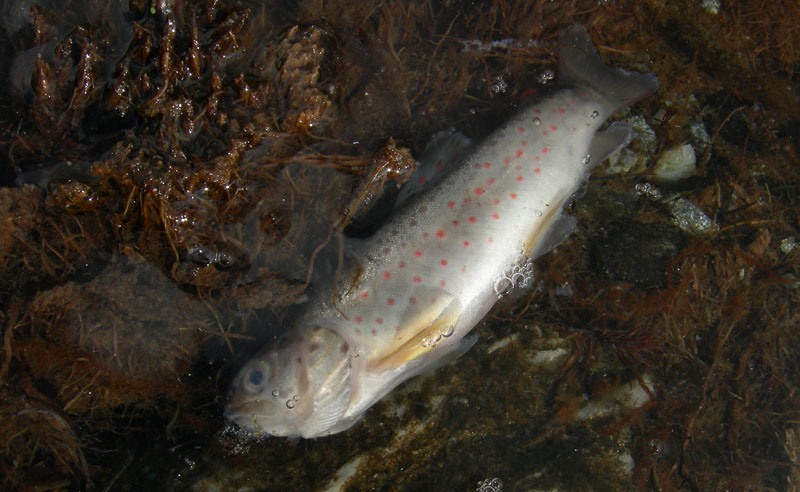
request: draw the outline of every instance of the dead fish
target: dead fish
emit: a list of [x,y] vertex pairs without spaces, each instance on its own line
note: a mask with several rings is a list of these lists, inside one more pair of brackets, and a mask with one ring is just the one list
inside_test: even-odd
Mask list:
[[369,239],[351,242],[348,247],[355,264],[313,300],[288,334],[245,364],[233,381],[226,418],[259,435],[315,437],[341,432],[353,425],[370,407],[403,381],[461,355],[475,340],[468,334],[505,292],[531,281],[533,260],[563,240],[572,230],[575,221],[563,209],[595,164],[632,139],[632,129],[618,122],[601,131],[604,121],[616,111],[654,93],[659,85],[654,75],[614,70],[603,63],[582,26],[574,26],[559,37],[560,65],[560,89],[544,99],[529,103],[473,149],[462,135],[449,131],[435,136],[422,156],[418,178],[400,194],[405,205]]

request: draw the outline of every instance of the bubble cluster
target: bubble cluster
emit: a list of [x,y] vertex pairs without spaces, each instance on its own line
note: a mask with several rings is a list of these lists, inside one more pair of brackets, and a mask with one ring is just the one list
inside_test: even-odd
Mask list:
[[537,80],[540,84],[544,85],[554,80],[555,78],[555,74],[553,70],[549,69],[545,69],[538,76]]
[[497,478],[487,479],[478,482],[476,492],[501,492],[503,483],[501,479],[496,477]]
[[534,277],[534,268],[533,259],[521,254],[514,263],[506,268],[503,273],[494,283],[494,290],[498,298],[502,298],[509,294],[513,289],[525,289],[532,286]]
[[651,201],[659,201],[662,197],[662,193],[659,187],[647,182],[640,182],[635,184],[634,191],[637,196],[644,197]]
[[292,398],[286,401],[286,408],[291,409],[295,408],[296,404],[299,400],[299,396],[297,395],[293,395]]
[[432,348],[436,346],[442,339],[452,336],[454,332],[454,325],[449,325],[445,327],[440,327],[435,334],[429,337],[424,337],[421,342],[422,346],[428,348]]
[[508,88],[508,84],[501,75],[497,75],[495,79],[491,86],[491,90],[493,94],[498,94],[505,93]]
[[215,265],[220,268],[224,269],[233,267],[236,262],[236,258],[231,253],[224,251],[219,251],[208,245],[198,244],[188,248],[187,259],[189,262],[199,266],[204,266]]

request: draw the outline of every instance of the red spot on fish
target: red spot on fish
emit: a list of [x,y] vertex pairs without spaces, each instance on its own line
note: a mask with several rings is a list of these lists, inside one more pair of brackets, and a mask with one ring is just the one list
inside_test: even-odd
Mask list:
[[546,130],[542,132],[543,136],[546,137],[549,135],[549,131]]
[[501,202],[500,201],[499,199],[495,199],[494,201],[493,199],[493,205],[497,205]]
[[487,185],[492,185],[495,181],[495,179],[493,178],[489,178],[487,181]]
[[464,247],[468,247],[470,245],[469,241],[464,241],[463,243]]
[[515,156],[518,158],[519,158],[523,155],[524,151],[520,149],[519,149],[515,152]]
[[525,130],[523,127],[519,127],[518,130],[518,131],[520,134],[524,134]]
[[489,162],[485,162],[483,165],[483,167],[488,169],[489,168],[491,167],[491,163]]
[[487,240],[487,242],[491,243],[493,242],[493,238],[491,237],[490,236]]
[[518,171],[522,170],[521,169],[521,166],[519,165],[518,165],[514,168]]
[[520,175],[515,178],[517,182],[521,182],[523,181],[523,177]]
[[429,235],[426,231],[424,234],[423,232],[423,238],[426,239],[430,236]]
[[357,316],[357,317],[354,318],[354,322],[357,323],[361,323],[362,319],[362,318]]
[[555,132],[556,130],[557,132],[558,127],[555,125],[550,125],[550,130]]
[[386,301],[387,305],[391,306],[395,304],[395,300],[392,298],[388,298]]
[[496,220],[500,218],[499,214],[497,213],[493,213],[492,216]]
[[538,156],[535,156],[535,160],[538,162],[542,161],[540,160],[542,159]]
[[436,232],[436,236],[439,238],[443,238],[445,234],[443,230],[439,230]]
[[465,198],[463,202],[464,204],[468,204],[471,203],[471,198]]
[[468,218],[469,222],[473,224],[476,223],[477,220],[475,216],[472,216]]
[[[383,319],[382,317],[378,317],[377,316],[376,321],[378,324],[382,324],[383,323]],[[373,330],[373,334],[375,334],[375,330]]]
[[361,298],[363,299],[367,299],[368,297],[368,292],[364,291],[363,293],[362,291]]
[[400,261],[402,262],[399,262],[398,267],[402,269],[403,268],[407,265],[406,264],[404,261]]
[[565,109],[563,108],[558,108],[558,112],[561,114],[564,114],[565,113]]
[[420,257],[424,254],[419,250],[416,250],[414,253],[416,257]]
[[426,182],[426,178],[424,177],[420,177],[418,181],[419,181],[420,184],[424,184]]
[[534,169],[534,173],[536,174],[540,174],[541,172],[540,167],[539,169],[538,167]]
[[416,275],[412,277],[412,281],[415,283],[421,283],[422,281],[421,277]]
[[459,225],[459,221],[458,220],[454,220],[451,222],[453,226],[455,226]]
[[440,286],[440,287],[444,288],[446,285],[446,283],[443,279],[442,282],[441,280],[439,284]]
[[390,272],[388,271],[384,271],[383,273],[383,277],[387,280],[389,280],[391,277],[392,276]]
[[448,208],[453,209],[455,206],[455,202],[453,201],[449,201],[447,204]]
[[474,191],[476,195],[482,195],[484,192],[485,191],[481,188],[476,188]]
[[446,259],[442,259],[440,262],[440,263],[442,266],[446,266],[448,262],[447,261]]
[[570,101],[571,104],[576,104],[577,101],[573,98],[571,98]]
[[550,148],[549,147],[545,147],[542,149],[542,153],[545,154],[549,153],[550,152]]
[[524,100],[526,98],[539,94],[539,91],[534,89],[528,89],[523,92],[520,96],[520,100]]
[[542,113],[540,109],[535,109],[535,111],[533,111],[537,114],[541,114]]
[[417,300],[415,297],[410,297],[409,299],[409,303],[412,304],[416,304]]
[[510,162],[510,158],[506,157],[505,159],[504,157],[504,162],[507,166]]
[[524,140],[521,140],[520,143],[521,146],[526,146],[527,144],[528,143]]
[[462,267],[460,271],[462,272],[460,273],[466,273],[466,268],[464,267]]
[[517,194],[515,193],[510,193],[510,195],[509,195],[511,199],[515,199],[517,198]]
[[[377,331],[376,329],[372,329],[371,332],[372,335],[375,336],[377,335]],[[376,321],[379,323],[377,324],[382,324],[383,321],[382,318],[378,318]]]

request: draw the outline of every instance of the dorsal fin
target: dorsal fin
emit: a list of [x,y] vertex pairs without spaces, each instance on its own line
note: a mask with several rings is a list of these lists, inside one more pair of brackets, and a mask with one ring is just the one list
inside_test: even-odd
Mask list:
[[473,148],[472,140],[453,129],[449,129],[438,132],[432,136],[419,160],[417,169],[400,191],[397,198],[396,207],[404,206],[412,197],[429,189],[454,170]]

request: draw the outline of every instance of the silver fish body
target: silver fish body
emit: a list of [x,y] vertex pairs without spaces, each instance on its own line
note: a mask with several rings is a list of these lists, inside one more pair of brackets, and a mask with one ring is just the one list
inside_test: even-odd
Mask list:
[[[569,234],[573,220],[562,210],[595,163],[630,140],[631,129],[617,123],[600,132],[601,125],[615,111],[656,91],[658,81],[651,75],[612,70],[603,63],[592,46],[585,29],[577,25],[559,37],[561,90],[520,110],[426,192],[414,197],[371,237],[350,247],[351,264],[328,289],[316,296],[289,334],[248,362],[234,379],[227,418],[256,433],[283,436],[317,437],[342,431],[357,421],[368,408],[403,381],[462,354],[471,344],[470,332],[506,290],[530,280],[533,260]],[[438,138],[442,147],[452,146],[456,136]],[[435,148],[424,153],[437,159]]]

